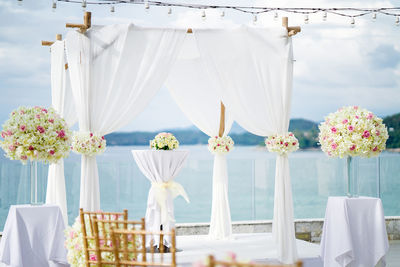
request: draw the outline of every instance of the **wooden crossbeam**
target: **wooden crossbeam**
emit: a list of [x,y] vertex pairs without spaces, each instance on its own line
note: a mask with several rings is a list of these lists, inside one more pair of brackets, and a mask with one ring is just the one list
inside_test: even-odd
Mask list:
[[[55,42],[53,41],[44,41],[42,40],[41,42],[42,46],[50,46]],[[56,34],[56,39],[57,41],[61,41],[62,39],[62,35],[60,34]]]
[[299,26],[295,26],[289,27],[288,24],[288,17],[282,17],[282,26],[286,28],[288,32],[288,36],[290,36],[288,37],[296,35],[299,32],[301,32],[301,27]]
[[82,24],[66,23],[66,27],[69,28],[78,28],[81,33],[85,33],[91,26],[91,12],[86,12],[84,13],[84,17],[83,19],[84,23]]

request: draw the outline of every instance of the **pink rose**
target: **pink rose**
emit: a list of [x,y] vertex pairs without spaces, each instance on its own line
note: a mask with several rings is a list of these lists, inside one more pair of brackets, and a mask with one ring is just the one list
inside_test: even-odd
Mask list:
[[375,152],[379,149],[376,147],[374,147],[373,150]]
[[353,107],[356,111],[359,107],[357,106],[353,106]]
[[20,110],[20,114],[22,115],[26,113],[25,112],[24,110]]
[[350,125],[349,124],[348,129],[350,132],[354,131],[354,126]]
[[70,231],[70,237],[71,239],[74,238],[75,231],[74,233],[74,231]]
[[4,138],[5,138],[6,134],[3,132],[1,132],[1,137]]
[[21,125],[20,128],[21,131],[25,131],[26,130],[26,126],[25,125]]
[[54,123],[54,118],[53,120],[52,118],[48,120],[50,123]]
[[298,143],[295,142],[293,142],[292,145],[294,146]]
[[356,147],[357,146],[353,144],[350,148],[350,151],[354,151]]
[[104,239],[100,239],[99,242],[100,246],[104,246],[105,244],[105,243]]
[[15,146],[14,145],[10,145],[9,148],[10,151],[14,151],[15,150]]
[[334,127],[332,127],[331,130],[332,133],[336,133],[337,131],[338,130]]
[[293,134],[291,133],[289,133],[289,136],[293,136]]
[[39,119],[41,118],[40,114],[36,114],[35,116],[38,120]]
[[269,141],[267,141],[267,145],[270,145],[272,143]]
[[31,144],[28,149],[31,151],[35,150],[34,149],[34,148]]
[[219,142],[217,145],[218,146],[220,146]]
[[27,156],[26,155],[22,155],[21,158],[21,160],[27,160]]
[[97,261],[97,256],[95,254],[91,254],[89,258],[91,261]]
[[359,119],[359,116],[357,115],[354,117],[357,119]]
[[348,122],[347,118],[346,120],[345,118],[342,122],[343,124],[347,124]]
[[367,119],[372,119],[373,118],[373,114],[371,113],[370,112],[367,116]]
[[54,155],[55,153],[55,151],[54,150],[50,150],[49,153],[50,155]]
[[47,109],[43,108],[41,111],[44,113],[47,113],[48,112]]
[[379,136],[380,135],[380,131],[378,130],[376,130],[376,136]]
[[105,136],[100,137],[102,138],[102,140],[106,139],[103,137]]
[[369,138],[370,136],[370,132],[366,130],[365,130],[362,136],[364,138]]
[[65,133],[63,129],[59,131],[57,131],[55,132],[59,135],[56,137],[63,138],[65,137]]
[[90,137],[93,137],[93,133],[90,133]]
[[42,134],[46,131],[45,130],[42,126],[37,126],[37,131],[40,131],[38,132]]
[[285,142],[284,146],[285,144],[286,148],[288,146],[288,142]]
[[280,141],[281,146],[283,143],[283,141]]
[[331,146],[331,147],[334,151],[337,147],[337,144],[336,143],[332,143]]
[[9,136],[13,135],[13,132],[11,130],[7,130],[6,134]]

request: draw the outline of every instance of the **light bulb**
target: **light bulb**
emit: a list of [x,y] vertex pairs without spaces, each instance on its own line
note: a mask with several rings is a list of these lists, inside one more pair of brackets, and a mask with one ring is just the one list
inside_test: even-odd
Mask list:
[[372,21],[375,22],[377,17],[377,13],[376,15],[375,11],[372,15]]
[[395,22],[396,26],[399,26],[400,22],[399,16],[396,16]]
[[148,12],[150,8],[150,6],[147,0],[144,5],[145,11]]
[[274,14],[274,19],[275,21],[278,20],[278,13],[276,11]]
[[84,12],[85,10],[86,12],[86,9],[87,5],[86,0],[83,0],[81,5]]
[[225,13],[223,9],[220,14],[220,16],[222,19],[225,15]]
[[326,10],[323,14],[322,20],[325,21],[327,20],[327,14]]
[[110,7],[110,12],[113,13],[115,12],[115,8],[112,4]]
[[307,24],[309,23],[309,17],[307,13],[304,17],[304,21],[306,25]]
[[57,7],[57,5],[56,1],[53,1],[52,4],[52,11],[55,12]]
[[203,21],[206,20],[206,13],[204,9],[201,14],[201,17]]
[[172,8],[170,7],[169,6],[167,14],[170,15],[172,14]]
[[257,14],[254,14],[253,19],[253,24],[256,24],[258,19],[257,16]]
[[351,27],[355,27],[355,21],[354,17],[351,17],[350,23]]
[[18,6],[22,6],[22,0],[17,0],[17,4]]

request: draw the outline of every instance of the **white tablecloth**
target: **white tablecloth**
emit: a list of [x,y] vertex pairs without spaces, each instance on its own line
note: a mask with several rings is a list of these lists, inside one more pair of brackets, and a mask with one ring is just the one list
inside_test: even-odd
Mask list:
[[384,256],[388,251],[389,247],[382,204],[380,198],[361,197],[357,198],[337,197],[329,197],[326,211],[321,244],[321,255],[325,267],[347,266],[358,267],[373,267],[382,259],[381,264],[385,266]]
[[[157,150],[132,150],[132,153],[139,168],[146,177],[151,181],[152,185],[149,191],[147,204],[146,217],[146,229],[150,231],[159,231],[161,223],[164,231],[168,231],[175,226],[173,199],[180,194],[189,202],[188,196],[181,185],[173,181],[183,166],[188,155],[188,151],[178,150],[171,151]],[[155,243],[157,246],[159,242],[159,238],[155,238]],[[168,237],[165,240],[168,244],[170,240]]]
[[62,214],[60,208],[54,205],[30,206],[32,205],[12,205],[10,209],[4,228],[0,244],[0,262],[13,267],[36,267],[59,266],[68,266],[67,261],[67,251],[64,245],[64,232],[65,227]]

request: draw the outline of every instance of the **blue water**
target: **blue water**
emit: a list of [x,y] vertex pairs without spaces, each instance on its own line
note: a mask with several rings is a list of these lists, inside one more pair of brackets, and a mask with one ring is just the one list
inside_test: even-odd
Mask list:
[[[234,150],[228,154],[229,188],[229,196],[232,221],[272,219],[273,210],[275,161],[275,155],[267,152],[264,148],[236,146]],[[328,158],[320,151],[303,151],[290,154],[290,167],[293,195],[295,218],[323,218],[328,196],[346,195],[345,160]],[[121,210],[127,207],[131,218],[139,218],[145,215],[147,196],[150,184],[137,167],[130,151],[134,149],[146,149],[146,147],[108,147],[105,153],[98,158],[101,193],[101,206],[103,210]],[[180,147],[190,151],[187,163],[175,180],[183,185],[190,198],[190,205],[179,197],[175,200],[175,214],[177,222],[206,222],[210,221],[211,205],[213,156],[208,151],[206,146],[184,146]],[[400,216],[400,153],[382,153],[379,158],[359,159],[354,163],[358,166],[359,188],[360,195],[371,196],[381,196],[386,216]],[[8,212],[9,206],[15,204],[30,203],[30,188],[29,167],[15,161],[10,161],[1,154],[0,159],[0,230],[2,229]],[[80,177],[80,157],[73,153],[65,161],[65,170],[69,221],[71,224],[78,213]],[[47,183],[47,165],[40,165],[38,171],[42,184]]]

